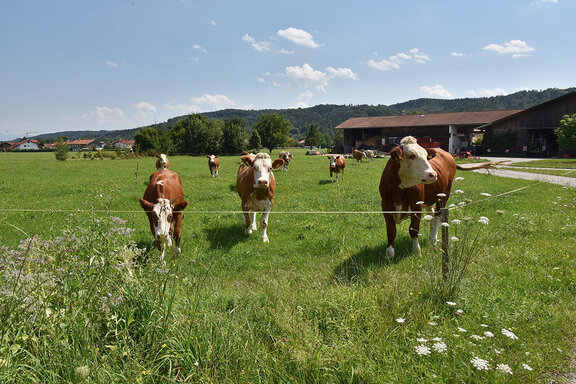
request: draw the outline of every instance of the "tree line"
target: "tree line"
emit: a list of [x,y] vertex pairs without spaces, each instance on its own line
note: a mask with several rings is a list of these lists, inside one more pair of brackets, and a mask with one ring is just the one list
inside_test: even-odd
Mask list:
[[[200,154],[237,154],[243,151],[258,151],[264,147],[270,152],[276,147],[294,146],[299,144],[290,136],[294,128],[289,120],[275,113],[261,115],[259,120],[253,124],[249,131],[244,121],[240,116],[234,116],[223,119],[210,118],[203,114],[192,114],[180,119],[171,127],[163,129],[156,126],[143,127],[134,135],[135,145],[135,151],[151,155],[159,153]],[[335,138],[322,133],[316,124],[311,124],[304,140],[305,145],[316,147],[325,147],[342,144],[342,133],[337,134]]]

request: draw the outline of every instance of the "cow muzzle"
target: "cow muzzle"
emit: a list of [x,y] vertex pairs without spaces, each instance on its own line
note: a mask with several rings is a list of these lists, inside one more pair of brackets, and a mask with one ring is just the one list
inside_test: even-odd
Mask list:
[[432,170],[426,174],[426,177],[422,179],[422,182],[428,184],[432,183],[437,181],[438,177],[437,172]]

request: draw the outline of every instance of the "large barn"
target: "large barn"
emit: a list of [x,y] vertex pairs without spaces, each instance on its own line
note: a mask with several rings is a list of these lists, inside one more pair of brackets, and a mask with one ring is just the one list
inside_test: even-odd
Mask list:
[[357,148],[370,147],[386,151],[398,143],[399,139],[407,135],[416,136],[422,144],[428,143],[429,146],[438,146],[452,153],[456,153],[472,145],[472,139],[475,134],[489,132],[493,142],[511,142],[505,146],[500,145],[488,146],[487,150],[495,154],[502,153],[518,156],[555,156],[571,151],[559,147],[554,132],[563,116],[576,114],[576,91],[524,110],[506,110],[463,112],[430,114],[350,118],[335,128],[343,130],[344,144],[344,152],[348,153]]

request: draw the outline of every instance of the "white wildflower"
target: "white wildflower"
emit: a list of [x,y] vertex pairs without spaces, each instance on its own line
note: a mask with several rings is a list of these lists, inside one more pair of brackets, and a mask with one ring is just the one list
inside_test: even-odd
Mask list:
[[502,350],[494,349],[494,352],[497,354],[502,354],[503,351]]
[[436,342],[432,347],[436,352],[441,353],[446,351],[447,350],[447,346],[446,343],[442,342]]
[[480,193],[480,195],[488,197],[491,197],[491,194],[489,193]]
[[456,304],[457,303],[448,301],[445,303],[451,306],[456,306]]
[[442,340],[443,339],[439,337],[436,337],[432,338],[432,341],[437,342],[441,342]]
[[395,319],[396,322],[399,323],[404,323],[405,321],[405,319],[400,317],[400,318]]
[[459,316],[463,314],[464,311],[461,309],[459,309],[455,311],[455,315]]
[[461,220],[457,219],[454,219],[453,218],[452,223],[456,225],[461,224]]
[[427,221],[431,221],[433,220],[433,216],[429,215],[425,215],[422,219],[422,220]]
[[453,180],[458,181],[464,180],[464,178],[462,177],[457,177]]
[[459,240],[459,238],[454,236],[450,237],[450,240],[454,242],[460,241]]
[[462,333],[467,332],[467,330],[463,328],[459,327],[457,328],[459,332],[464,332]]
[[436,326],[438,324],[436,322],[432,321],[428,322],[428,324],[432,326]]
[[449,205],[449,208],[455,208],[456,206],[456,205],[452,203],[452,204]]
[[513,373],[509,365],[507,364],[497,364],[496,369],[504,373],[506,373],[512,375]]
[[494,334],[493,333],[489,331],[485,331],[484,334],[485,336],[490,338],[494,337]]
[[439,193],[435,196],[440,197],[445,197],[448,196],[444,193]]
[[473,339],[479,341],[484,339],[484,337],[474,334],[470,336],[472,340]]
[[481,216],[479,220],[477,221],[482,224],[487,225],[489,224],[489,219],[487,217]]
[[417,201],[416,204],[419,205],[423,205],[424,203],[424,201]]
[[470,361],[477,370],[488,370],[490,369],[490,365],[488,361],[477,357],[475,357]]
[[424,338],[417,338],[417,341],[420,343],[426,343],[428,340]]
[[506,212],[502,210],[497,210],[496,213],[500,215],[504,214]]
[[530,371],[534,370],[533,369],[533,368],[526,364],[522,364],[523,369]]
[[454,193],[457,194],[462,194],[465,192],[462,190],[455,190]]
[[442,222],[441,225],[443,227],[449,227],[450,225],[450,224],[446,222]]
[[428,347],[424,345],[417,345],[419,346],[415,346],[416,353],[419,355],[430,355],[431,353],[431,349]]
[[480,324],[481,327],[486,327],[484,328],[490,327],[488,325],[484,324]]
[[518,337],[511,331],[506,329],[502,329],[502,334],[510,338],[511,339],[518,339]]
[[465,206],[466,204],[466,202],[460,202],[459,201],[458,206]]

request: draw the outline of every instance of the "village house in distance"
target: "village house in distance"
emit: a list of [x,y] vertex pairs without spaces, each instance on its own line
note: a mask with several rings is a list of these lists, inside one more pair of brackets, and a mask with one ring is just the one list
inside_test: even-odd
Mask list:
[[[0,142],[0,151],[32,151],[44,149],[53,149],[58,143],[42,144],[37,140],[29,139],[25,139],[19,142]],[[102,150],[107,144],[103,141],[97,141],[93,139],[77,139],[79,140],[68,141],[64,143],[69,146],[70,150],[75,152],[79,151]],[[133,140],[117,140],[107,145],[112,148],[127,149],[131,150],[136,142]]]
[[472,146],[474,134],[493,135],[495,143],[500,138],[506,137],[510,143],[504,148],[486,146],[486,155],[495,154],[503,154],[513,156],[536,156],[541,157],[576,156],[575,151],[559,146],[554,132],[563,116],[576,114],[576,92],[572,92],[527,109],[519,110],[503,110],[391,116],[364,117],[350,118],[334,128],[343,132],[344,152],[349,154],[353,149],[365,147],[388,151],[399,142],[401,138],[407,135],[415,136],[422,146],[439,147],[451,153],[456,154]]

